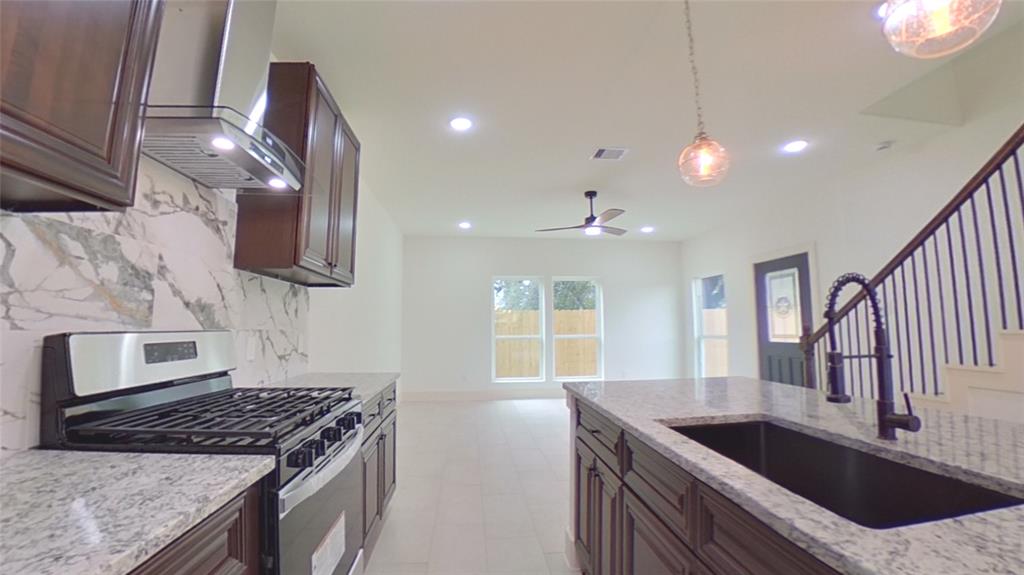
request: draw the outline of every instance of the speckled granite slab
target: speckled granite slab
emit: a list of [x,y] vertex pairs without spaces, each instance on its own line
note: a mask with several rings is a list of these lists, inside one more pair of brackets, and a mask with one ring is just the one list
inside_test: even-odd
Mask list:
[[380,392],[383,388],[397,380],[401,374],[388,372],[357,373],[345,372],[318,372],[303,374],[289,378],[286,382],[280,382],[272,385],[276,386],[299,387],[355,387],[355,393],[363,398],[369,398]]
[[828,403],[818,391],[744,378],[712,378],[701,380],[672,380],[563,384],[574,397],[592,406],[705,483],[719,491],[770,526],[829,565],[846,574],[931,575],[1024,574],[1024,505],[940,521],[884,530],[865,528],[822,508],[670,429],[667,425],[684,425],[752,420],[766,420],[900,462],[1024,497],[1024,425],[922,409],[914,411],[922,418],[923,428],[917,434],[899,431],[897,442],[878,440],[874,401],[857,399],[846,405]]
[[0,570],[5,575],[116,575],[127,573],[274,469],[275,458],[268,456],[113,453],[28,450],[8,457],[0,461]]

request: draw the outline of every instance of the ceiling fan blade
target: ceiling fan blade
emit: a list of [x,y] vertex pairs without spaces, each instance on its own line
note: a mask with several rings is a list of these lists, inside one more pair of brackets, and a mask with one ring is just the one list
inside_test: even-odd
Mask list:
[[628,232],[627,230],[620,228],[607,226],[598,226],[602,232],[611,234],[617,236],[621,236]]
[[597,216],[594,224],[601,225],[623,214],[626,210],[611,208],[613,209],[607,209]]
[[582,229],[589,226],[583,225],[578,225],[576,226],[562,227],[542,229],[534,230],[537,232],[541,232],[560,231],[567,230]]

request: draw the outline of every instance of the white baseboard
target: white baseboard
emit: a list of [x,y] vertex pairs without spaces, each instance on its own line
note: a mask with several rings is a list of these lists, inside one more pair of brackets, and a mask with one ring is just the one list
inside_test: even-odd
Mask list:
[[550,388],[504,388],[473,390],[446,390],[412,391],[399,388],[399,401],[405,402],[458,401],[484,401],[510,399],[532,399],[565,398],[565,391],[559,386]]

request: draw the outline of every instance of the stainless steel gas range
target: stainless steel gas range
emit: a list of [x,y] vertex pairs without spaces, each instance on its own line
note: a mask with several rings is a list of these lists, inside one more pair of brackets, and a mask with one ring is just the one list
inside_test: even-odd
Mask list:
[[44,338],[41,440],[44,448],[91,450],[244,454],[269,454],[277,457],[276,470],[261,481],[262,572],[267,574],[304,575],[344,575],[361,571],[362,521],[362,479],[360,449],[363,438],[361,403],[348,388],[233,388],[230,372],[236,368],[232,333],[225,331],[173,332],[65,333]]

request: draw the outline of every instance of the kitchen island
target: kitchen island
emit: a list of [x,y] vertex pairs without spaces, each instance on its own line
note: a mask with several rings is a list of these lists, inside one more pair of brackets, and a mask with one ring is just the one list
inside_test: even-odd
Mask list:
[[[929,410],[918,410],[924,426],[919,433],[899,432],[896,442],[878,440],[874,401],[857,399],[848,404],[830,404],[819,391],[745,378],[566,383],[573,422],[574,464],[574,546],[583,564],[593,573],[605,575],[634,560],[633,551],[658,548],[647,555],[674,564],[670,557],[676,552],[684,573],[745,572],[741,557],[749,550],[769,549],[790,573],[822,573],[912,575],[998,573],[1024,573],[1024,506],[1019,505],[948,519],[885,529],[867,528],[827,510],[670,428],[731,422],[765,421],[900,463],[1018,497],[1024,497],[1024,425]],[[728,541],[729,529],[740,524],[758,524],[750,536]],[[661,482],[638,482],[643,489],[630,487],[641,468],[655,471]],[[663,509],[643,503],[674,492]],[[597,506],[586,505],[587,498],[598,502]],[[673,548],[674,539],[687,543]],[[723,553],[730,544],[736,553]]]

